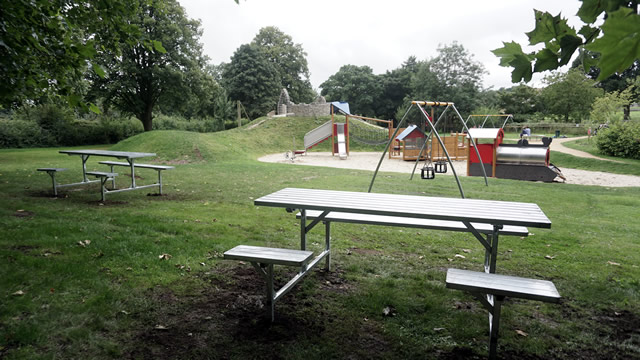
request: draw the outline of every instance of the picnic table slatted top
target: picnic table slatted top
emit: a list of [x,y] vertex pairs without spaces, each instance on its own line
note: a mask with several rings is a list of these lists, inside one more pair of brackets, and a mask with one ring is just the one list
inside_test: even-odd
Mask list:
[[85,155],[106,156],[119,158],[124,159],[130,159],[146,157],[153,157],[157,155],[154,153],[130,152],[119,151],[97,150],[86,149],[88,150],[62,150],[58,152],[71,155]]
[[531,203],[486,200],[415,196],[411,195],[388,194],[295,188],[286,188],[254,200],[255,205],[310,210],[333,211],[355,213],[419,218],[443,220],[464,221],[494,224],[525,226],[544,228],[551,228],[551,222],[537,204]]

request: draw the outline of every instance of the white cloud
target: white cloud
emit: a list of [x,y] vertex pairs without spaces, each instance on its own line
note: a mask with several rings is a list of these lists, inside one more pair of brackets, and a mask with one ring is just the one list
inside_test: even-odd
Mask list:
[[262,27],[275,26],[293,38],[294,42],[301,44],[307,53],[312,85],[316,88],[344,64],[369,65],[377,74],[399,67],[409,56],[414,55],[419,59],[425,59],[435,56],[438,45],[458,41],[490,72],[485,77],[483,86],[497,88],[511,86],[509,69],[498,66],[500,60],[489,51],[502,46],[502,42],[516,41],[522,44],[528,43],[525,33],[534,29],[533,8],[548,11],[554,15],[561,11],[564,17],[569,19],[570,25],[576,26],[581,23],[575,15],[580,5],[578,0],[478,0],[438,1],[396,0],[392,1],[336,0],[325,0],[321,2],[310,2],[298,0],[241,0],[239,5],[232,0],[179,0],[189,17],[200,19],[202,23],[204,51],[214,63],[227,62],[239,46],[250,42]]

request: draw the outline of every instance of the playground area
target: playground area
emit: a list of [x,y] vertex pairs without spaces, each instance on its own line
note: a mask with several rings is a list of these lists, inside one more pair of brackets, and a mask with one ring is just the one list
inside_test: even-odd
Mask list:
[[[341,160],[338,156],[334,156],[329,152],[308,152],[303,156],[298,156],[292,161],[285,159],[281,153],[266,155],[259,158],[260,162],[279,163],[286,163],[296,165],[318,166],[374,171],[382,153],[374,152],[350,152],[349,157]],[[570,184],[603,186],[608,187],[635,187],[640,186],[640,176],[613,174],[604,172],[562,168],[562,172],[567,178],[566,183]],[[380,171],[385,172],[411,173],[415,164],[413,161],[404,161],[400,158],[384,159],[381,165]],[[467,160],[459,161],[452,161],[459,176],[466,176]],[[552,144],[552,150],[560,151],[560,146],[556,147]],[[451,176],[453,172],[447,172],[444,176]],[[419,175],[412,181],[420,181]]]

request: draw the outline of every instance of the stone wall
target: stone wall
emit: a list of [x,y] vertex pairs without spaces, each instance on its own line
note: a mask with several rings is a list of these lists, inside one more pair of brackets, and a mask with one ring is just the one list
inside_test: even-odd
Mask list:
[[286,89],[282,89],[276,109],[276,114],[280,116],[292,116],[309,117],[330,115],[330,104],[326,102],[325,97],[319,96],[312,104],[296,104],[292,102]]

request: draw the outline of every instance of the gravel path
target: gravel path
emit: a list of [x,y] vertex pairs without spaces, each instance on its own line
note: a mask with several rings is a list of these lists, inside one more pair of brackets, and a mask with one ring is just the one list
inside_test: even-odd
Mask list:
[[[310,152],[303,156],[299,156],[292,162],[285,159],[284,153],[266,155],[257,160],[264,162],[283,163],[306,166],[317,166],[374,171],[382,153],[374,152],[351,152],[346,160],[340,160],[338,156],[333,156],[328,152]],[[610,187],[640,187],[640,176],[622,175],[600,172],[572,169],[560,169],[567,179],[566,184],[592,185]],[[390,159],[386,156],[379,170],[383,172],[397,172],[410,174],[416,162],[396,159]],[[454,166],[458,176],[466,176],[466,161],[454,161]],[[416,176],[420,177],[420,169],[425,163],[421,162],[416,170]],[[451,170],[445,175],[453,175]],[[571,151],[575,150],[562,147]]]
[[576,140],[583,139],[587,138],[587,135],[582,137],[566,138],[554,138],[550,145],[550,149],[556,151],[568,154],[579,157],[608,161],[620,163],[624,163],[623,162],[615,160],[598,157],[586,152],[570,148],[564,146],[563,143]]

